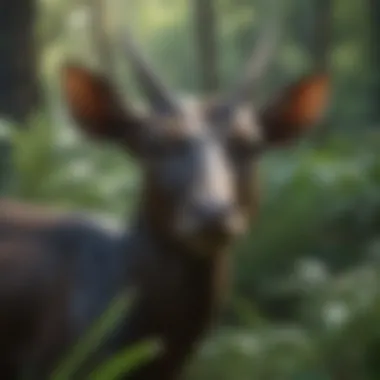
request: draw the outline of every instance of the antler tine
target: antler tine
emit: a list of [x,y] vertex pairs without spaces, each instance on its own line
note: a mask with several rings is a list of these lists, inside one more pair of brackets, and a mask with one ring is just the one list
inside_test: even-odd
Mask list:
[[272,0],[270,3],[274,13],[273,20],[264,26],[259,39],[258,45],[254,48],[253,52],[247,62],[246,67],[227,99],[227,104],[233,106],[240,103],[248,98],[253,87],[256,83],[264,74],[266,68],[268,67],[273,55],[275,54],[277,47],[280,41],[280,33],[282,21],[280,16],[282,10],[278,3],[282,2],[277,0]]
[[[176,110],[177,106],[169,91],[154,73],[153,69],[149,66],[131,37],[131,34],[127,29],[125,41],[123,43],[128,57],[138,78],[139,83],[148,99],[153,109],[157,112],[172,112]],[[110,49],[105,31],[105,0],[91,0],[90,8],[91,10],[91,22],[92,36],[94,47],[99,59],[103,70],[105,70],[108,76],[112,77],[113,70],[112,53]]]
[[137,76],[139,84],[141,87],[152,107],[156,112],[163,113],[172,113],[178,111],[179,107],[168,88],[163,84],[155,73],[152,67],[149,66],[145,58],[139,50],[128,29],[125,33],[124,44],[126,54],[132,65],[133,70]]

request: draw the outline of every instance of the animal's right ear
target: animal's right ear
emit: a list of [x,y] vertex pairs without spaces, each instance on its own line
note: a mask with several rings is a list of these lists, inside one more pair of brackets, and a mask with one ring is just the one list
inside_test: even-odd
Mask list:
[[138,131],[141,126],[142,121],[131,112],[123,107],[117,95],[112,89],[110,85],[105,78],[86,69],[77,65],[68,64],[63,67],[62,78],[62,86],[64,95],[71,115],[79,127],[87,134],[98,139],[118,141],[129,146],[127,147],[135,151]]

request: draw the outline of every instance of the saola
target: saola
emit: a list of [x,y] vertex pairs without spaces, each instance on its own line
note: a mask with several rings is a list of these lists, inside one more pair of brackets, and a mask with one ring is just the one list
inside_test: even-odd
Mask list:
[[62,87],[70,112],[77,125],[88,135],[100,141],[111,141],[134,156],[144,174],[140,199],[131,228],[119,235],[113,235],[77,216],[48,213],[30,206],[7,201],[0,202],[0,378],[16,379],[21,368],[30,368],[36,379],[45,379],[62,355],[106,309],[115,296],[129,287],[136,289],[138,296],[131,311],[113,339],[105,342],[96,359],[97,363],[121,349],[145,338],[158,337],[163,343],[162,354],[129,376],[134,380],[171,380],[178,379],[187,360],[214,319],[219,307],[228,279],[230,246],[246,229],[257,210],[256,167],[259,157],[268,149],[294,141],[317,122],[325,107],[328,89],[328,77],[323,72],[310,75],[288,88],[265,107],[256,110],[246,93],[252,83],[247,77],[241,89],[234,89],[234,96],[220,97],[216,100],[183,105],[162,84],[133,46],[129,45],[130,59],[151,106],[151,112],[141,116],[128,105],[123,104],[105,77],[77,65],[67,63],[62,72]]

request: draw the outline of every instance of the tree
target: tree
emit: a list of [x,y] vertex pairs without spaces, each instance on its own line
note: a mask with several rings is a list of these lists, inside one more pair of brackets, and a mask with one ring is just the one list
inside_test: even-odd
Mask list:
[[371,43],[371,56],[372,68],[374,77],[373,86],[373,116],[376,122],[380,122],[380,112],[378,108],[380,103],[380,46],[379,42],[380,28],[380,4],[378,0],[369,0],[370,25]]
[[331,32],[332,32],[331,28],[332,24],[331,20],[332,12],[332,0],[318,0],[314,2],[314,10],[315,14],[314,23],[314,43],[312,47],[313,53],[313,61],[316,67],[317,68],[323,70],[329,70],[329,56],[330,50]]
[[[305,49],[310,59],[310,64],[308,68],[310,71],[315,70],[330,73],[330,60],[329,60],[333,38],[332,33],[332,22],[333,0],[315,0],[308,2],[302,0],[298,0],[296,10],[294,14],[295,19],[293,32],[301,45],[302,49]],[[316,131],[315,142],[322,143],[325,139],[329,131],[329,121],[327,117],[323,124]]]
[[14,121],[18,123],[24,123],[30,114],[36,107],[39,103],[40,97],[38,86],[37,72],[36,68],[37,62],[37,47],[34,37],[34,24],[36,13],[37,4],[35,0],[17,0],[9,1],[3,0],[0,4],[0,116]]
[[217,63],[218,59],[217,54],[217,47],[216,12],[214,0],[194,0],[194,27],[198,59],[198,69],[200,73],[201,83],[201,90],[204,92],[212,92],[218,89],[219,84],[218,71],[218,67]]
[[298,0],[294,15],[293,26],[294,24],[293,32],[296,39],[309,54],[312,65],[312,69],[328,69],[329,63],[329,56],[332,38],[332,14],[333,0],[315,0],[308,2]]

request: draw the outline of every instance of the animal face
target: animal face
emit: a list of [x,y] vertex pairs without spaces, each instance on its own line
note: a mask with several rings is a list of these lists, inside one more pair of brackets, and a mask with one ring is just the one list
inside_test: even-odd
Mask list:
[[251,103],[236,104],[232,107],[220,102],[205,104],[194,102],[186,105],[165,103],[148,116],[140,117],[123,106],[105,79],[77,66],[66,66],[63,84],[70,110],[78,125],[91,136],[115,141],[133,153],[143,167],[145,180],[144,199],[147,214],[155,228],[192,247],[195,252],[208,252],[228,245],[234,237],[244,232],[254,209],[256,195],[253,189],[255,164],[258,158],[267,148],[293,141],[304,132],[317,120],[325,105],[328,80],[325,75],[312,75],[289,87],[268,106],[256,111]]
[[149,182],[149,186],[154,188],[156,202],[165,204],[164,216],[168,222],[171,232],[181,239],[203,248],[222,245],[229,242],[231,238],[244,232],[247,225],[249,212],[249,200],[245,196],[250,193],[253,165],[262,149],[262,135],[251,110],[242,108],[220,119],[221,110],[217,106],[206,107],[201,104],[186,104],[178,115],[159,118],[146,125],[141,144],[140,156]]

